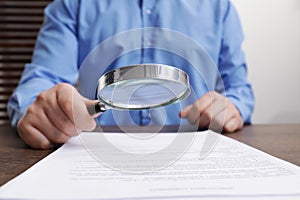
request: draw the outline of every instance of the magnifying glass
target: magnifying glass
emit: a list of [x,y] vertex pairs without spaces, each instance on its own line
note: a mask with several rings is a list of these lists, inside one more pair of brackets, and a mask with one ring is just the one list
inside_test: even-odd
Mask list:
[[99,103],[91,106],[87,107],[89,113],[93,115],[97,113],[106,111],[108,109],[134,110],[149,109],[169,105],[184,99],[190,94],[189,76],[183,71],[175,67],[161,64],[139,64],[118,68],[110,71],[101,76],[98,81],[98,95]]

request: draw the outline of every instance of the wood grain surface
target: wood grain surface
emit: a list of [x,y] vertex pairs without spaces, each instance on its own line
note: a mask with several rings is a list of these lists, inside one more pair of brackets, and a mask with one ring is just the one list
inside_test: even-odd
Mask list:
[[[288,125],[256,125],[246,126],[241,130],[234,133],[224,134],[229,137],[242,142],[277,157],[300,166],[300,124],[290,124]],[[45,157],[56,149],[48,150],[37,150],[29,148],[19,137],[16,130],[8,126],[0,126],[0,185],[2,185],[26,170],[43,158]],[[116,132],[121,130],[117,127],[104,127],[101,129],[96,129],[108,132]],[[177,130],[176,127],[170,126],[172,127],[166,127],[161,131],[166,131],[173,132]],[[130,129],[134,132],[139,131],[134,128]],[[149,127],[149,131],[157,129]]]

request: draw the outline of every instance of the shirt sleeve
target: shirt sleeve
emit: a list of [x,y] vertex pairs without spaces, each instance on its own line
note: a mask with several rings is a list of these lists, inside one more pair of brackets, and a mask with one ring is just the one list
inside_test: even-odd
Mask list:
[[78,75],[78,48],[76,23],[77,19],[78,1],[74,0],[58,0],[60,1],[55,1],[46,7],[44,13],[44,21],[37,38],[31,63],[27,64],[26,65],[18,86],[14,91],[8,102],[7,110],[13,126],[16,126],[18,121],[26,111],[29,105],[34,101],[38,94],[52,87],[58,83],[63,82],[73,84],[76,82]]
[[232,4],[228,0],[227,9],[224,16],[223,27],[223,31],[222,44],[220,52],[219,61],[218,67],[224,84],[224,95],[229,98],[232,103],[236,106],[240,113],[245,123],[247,124],[251,123],[251,117],[254,107],[254,97],[252,89],[250,84],[247,79],[247,68],[245,56],[241,46],[244,38],[241,25],[238,14],[236,10]]

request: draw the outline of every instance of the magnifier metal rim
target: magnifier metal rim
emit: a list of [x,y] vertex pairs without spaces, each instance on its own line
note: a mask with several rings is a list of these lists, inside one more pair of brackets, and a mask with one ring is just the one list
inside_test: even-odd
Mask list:
[[[111,70],[100,77],[98,81],[98,97],[101,102],[106,105],[112,108],[121,109],[129,109],[133,110],[154,108],[171,104],[181,100],[188,96],[190,93],[189,76],[182,70],[172,66],[161,64],[138,64],[136,65],[127,66]],[[141,79],[150,79],[167,80],[183,84],[185,85],[187,89],[175,97],[166,102],[154,104],[141,105],[125,104],[117,102],[117,103],[114,102],[101,96],[100,93],[104,88],[110,85],[124,81],[133,80],[138,80]]]

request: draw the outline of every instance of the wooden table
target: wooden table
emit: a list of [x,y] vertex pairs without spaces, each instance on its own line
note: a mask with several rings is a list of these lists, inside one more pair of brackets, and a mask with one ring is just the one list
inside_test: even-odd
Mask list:
[[[277,157],[300,166],[300,124],[291,124],[289,125],[257,125],[247,126],[235,133],[225,134],[227,136],[247,144],[263,151]],[[18,175],[52,152],[55,150],[34,150],[25,145],[21,139],[19,138],[16,130],[8,126],[2,126],[0,129],[0,186]],[[103,130],[114,131],[119,130],[112,127],[108,127]],[[165,128],[166,131],[174,129],[171,128]]]

